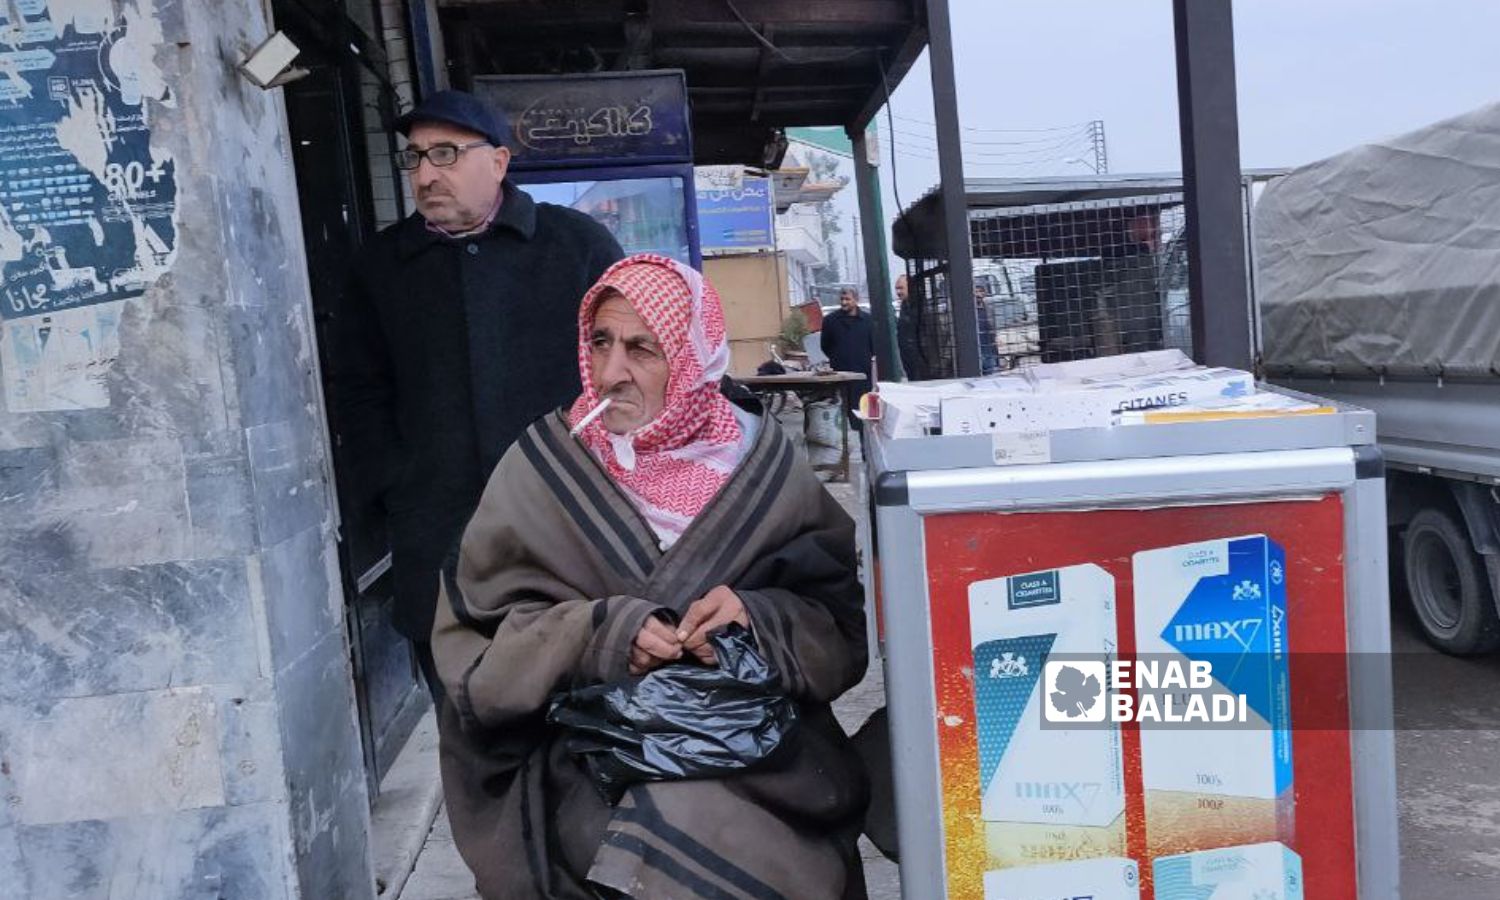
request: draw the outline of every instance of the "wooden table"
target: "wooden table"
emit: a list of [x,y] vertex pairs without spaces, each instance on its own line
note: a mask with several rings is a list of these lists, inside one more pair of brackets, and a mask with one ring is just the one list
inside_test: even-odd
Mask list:
[[775,375],[759,375],[740,377],[738,381],[757,394],[763,396],[786,392],[796,393],[803,406],[805,435],[808,430],[811,404],[828,399],[834,399],[838,402],[841,445],[839,463],[831,465],[814,465],[814,469],[820,471],[833,471],[840,480],[848,481],[849,471],[848,412],[844,389],[845,385],[867,380],[863,374],[851,372],[834,371],[825,373],[797,372]]

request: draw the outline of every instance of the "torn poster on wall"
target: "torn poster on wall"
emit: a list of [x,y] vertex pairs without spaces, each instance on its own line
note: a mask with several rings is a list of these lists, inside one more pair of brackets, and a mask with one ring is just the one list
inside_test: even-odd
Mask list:
[[4,359],[4,400],[11,413],[104,408],[109,402],[105,377],[119,354],[119,316],[125,301],[112,302],[0,322],[0,358]]
[[[97,365],[79,369],[77,356],[51,361],[55,348],[84,346],[36,339],[42,325],[11,329],[12,323],[33,317],[52,316],[49,335],[99,333],[98,325],[81,327],[91,317],[64,315],[68,311],[137,297],[171,267],[177,239],[175,162],[169,154],[152,146],[147,99],[172,104],[171,94],[153,56],[163,37],[152,0],[61,0],[8,0],[0,6],[0,318],[6,325],[0,352],[8,404],[20,396],[53,398],[45,409],[87,408],[106,404]],[[52,372],[52,382],[45,391],[13,381]],[[27,363],[15,348],[27,343],[41,356]],[[100,345],[88,353],[106,366],[107,347]],[[83,380],[58,388],[68,372]]]

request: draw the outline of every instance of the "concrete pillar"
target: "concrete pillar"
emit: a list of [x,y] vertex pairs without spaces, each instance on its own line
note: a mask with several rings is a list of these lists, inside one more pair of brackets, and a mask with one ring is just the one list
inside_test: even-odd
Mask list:
[[0,888],[5,897],[356,898],[372,896],[367,802],[336,559],[328,455],[297,201],[280,93],[256,88],[234,69],[240,56],[268,35],[267,4],[254,0],[51,0],[6,5],[26,18],[35,67],[0,76],[0,190],[8,192],[0,223],[0,682]]
[[875,324],[875,339],[878,375],[881,380],[898,381],[906,377],[898,350],[896,311],[893,302],[893,290],[888,267],[884,217],[881,200],[877,163],[873,150],[875,142],[865,128],[846,129],[852,143],[856,185],[861,219],[861,238],[863,242],[868,296]]

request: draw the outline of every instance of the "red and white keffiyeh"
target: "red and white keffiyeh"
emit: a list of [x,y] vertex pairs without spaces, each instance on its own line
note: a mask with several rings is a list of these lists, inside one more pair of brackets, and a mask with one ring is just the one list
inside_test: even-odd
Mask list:
[[582,299],[579,316],[579,361],[583,392],[570,411],[570,421],[579,422],[600,403],[592,372],[591,341],[595,312],[604,295],[616,292],[623,296],[654,334],[670,365],[664,406],[656,418],[628,435],[612,435],[597,418],[577,435],[631,499],[665,547],[674,543],[729,479],[744,454],[744,434],[731,405],[718,389],[731,357],[719,294],[697,271],[670,258],[652,254],[638,254],[612,265]]

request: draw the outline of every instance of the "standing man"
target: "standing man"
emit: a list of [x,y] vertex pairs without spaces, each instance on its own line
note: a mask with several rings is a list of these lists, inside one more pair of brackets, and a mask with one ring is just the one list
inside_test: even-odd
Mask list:
[[982,286],[976,285],[974,290],[977,315],[977,325],[981,366],[981,372],[986,375],[993,374],[1001,370],[1002,366],[995,329],[988,300],[988,296]]
[[917,303],[910,300],[908,276],[903,273],[895,281],[895,292],[898,306],[897,321],[897,345],[903,369],[908,381],[923,380],[926,376],[920,347]]
[[474,96],[454,90],[433,94],[395,124],[408,143],[396,156],[397,166],[407,173],[417,213],[377,234],[361,252],[335,321],[335,355],[330,364],[339,438],[360,510],[383,513],[388,527],[394,583],[393,625],[410,640],[434,699],[440,695],[430,645],[441,564],[454,545],[474,508],[491,471],[512,442],[532,421],[571,400],[580,391],[574,330],[581,297],[606,268],[624,255],[611,235],[584,213],[535,201],[505,178],[510,160],[505,122]]
[[840,294],[840,309],[824,317],[820,340],[821,349],[835,370],[858,373],[865,377],[862,382],[850,382],[843,387],[847,414],[851,427],[860,432],[862,423],[855,414],[860,397],[870,389],[871,368],[874,351],[872,318],[860,309],[856,291],[852,288],[844,288]]
[[1153,210],[1136,214],[1125,222],[1124,232],[1118,241],[1104,250],[1103,273],[1093,318],[1094,348],[1097,357],[1162,349],[1163,343],[1162,305],[1157,274],[1160,239],[1159,213]]

